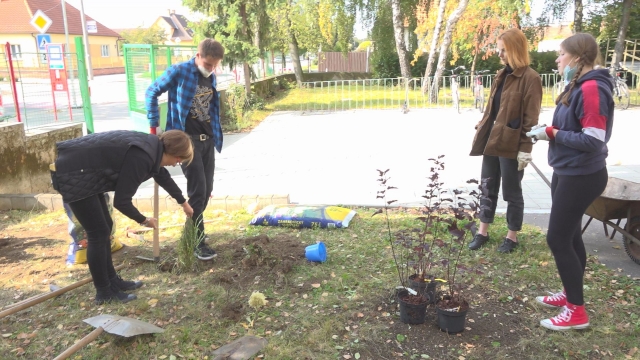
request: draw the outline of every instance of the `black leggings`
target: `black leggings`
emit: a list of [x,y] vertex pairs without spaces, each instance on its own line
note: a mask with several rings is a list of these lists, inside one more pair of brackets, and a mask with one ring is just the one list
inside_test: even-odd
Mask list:
[[594,174],[573,176],[553,174],[551,186],[552,205],[547,236],[547,243],[553,254],[561,280],[567,295],[567,302],[576,305],[583,305],[583,278],[586,265],[586,252],[582,238],[581,228],[583,215],[591,203],[602,194],[606,187],[608,179],[608,173],[606,167]]
[[113,225],[104,194],[98,194],[68,204],[76,217],[85,230],[87,235],[87,258],[88,266],[96,288],[105,287],[110,285],[109,279],[113,278],[117,275],[112,262],[110,238]]

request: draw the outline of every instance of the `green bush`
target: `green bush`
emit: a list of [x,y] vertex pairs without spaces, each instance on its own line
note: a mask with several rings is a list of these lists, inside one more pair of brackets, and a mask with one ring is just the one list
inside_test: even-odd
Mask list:
[[228,105],[226,114],[228,118],[231,129],[229,130],[236,130],[243,129],[248,122],[252,111],[255,110],[263,110],[265,107],[265,101],[259,96],[252,92],[248,97],[246,94],[244,86],[237,84],[231,84],[226,91]]

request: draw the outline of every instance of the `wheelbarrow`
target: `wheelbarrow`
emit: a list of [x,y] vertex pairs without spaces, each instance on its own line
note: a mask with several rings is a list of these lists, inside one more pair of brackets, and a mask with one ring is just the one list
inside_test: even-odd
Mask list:
[[[636,263],[640,265],[640,184],[633,182],[613,177],[609,177],[606,189],[587,209],[585,213],[590,217],[582,230],[582,234],[594,218],[602,222],[606,236],[609,236],[607,225],[614,229],[609,239],[613,239],[616,232],[620,232],[623,236],[623,242],[624,248],[629,257]],[[620,224],[623,219],[627,219],[624,228],[620,227]],[[616,220],[615,224],[612,220]]]
[[131,318],[114,315],[102,314],[82,321],[97,328],[56,357],[54,360],[62,360],[68,358],[83,347],[95,340],[101,334],[105,332],[126,337],[152,333],[161,333],[165,330],[154,325]]
[[[582,229],[583,234],[591,222],[594,218],[601,221],[603,224],[605,235],[612,239],[615,235],[616,231],[623,234],[623,243],[625,250],[628,255],[635,263],[640,265],[640,184],[633,182],[609,176],[607,185],[603,193],[597,198],[592,203],[585,212],[590,218]],[[549,187],[551,187],[551,183],[535,164],[530,162],[534,169],[542,178]],[[622,219],[626,219],[625,228],[619,227]],[[614,229],[611,235],[609,236],[607,226],[611,226]],[[616,223],[611,222],[616,219]]]

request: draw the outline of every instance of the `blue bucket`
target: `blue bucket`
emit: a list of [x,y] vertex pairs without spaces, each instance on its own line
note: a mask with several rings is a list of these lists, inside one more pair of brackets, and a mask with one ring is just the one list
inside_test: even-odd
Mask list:
[[305,255],[307,260],[315,262],[325,262],[327,257],[326,248],[323,242],[319,242],[315,244],[307,246],[305,249]]

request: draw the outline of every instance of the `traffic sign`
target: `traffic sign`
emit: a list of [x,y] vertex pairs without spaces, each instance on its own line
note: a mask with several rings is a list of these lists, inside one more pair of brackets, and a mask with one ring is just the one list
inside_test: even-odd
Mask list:
[[47,44],[46,49],[50,69],[64,69],[65,67],[64,65],[63,48],[62,44]]
[[37,10],[34,15],[30,22],[30,24],[34,27],[42,34],[46,33],[46,32],[52,24],[52,20],[42,11],[41,10]]
[[96,21],[89,20],[87,21],[86,22],[86,29],[88,33],[96,33],[98,32],[97,28],[97,24]]
[[51,43],[51,36],[48,34],[40,34],[36,35],[36,40],[38,44],[38,48],[42,51],[45,51],[46,49],[46,45]]

